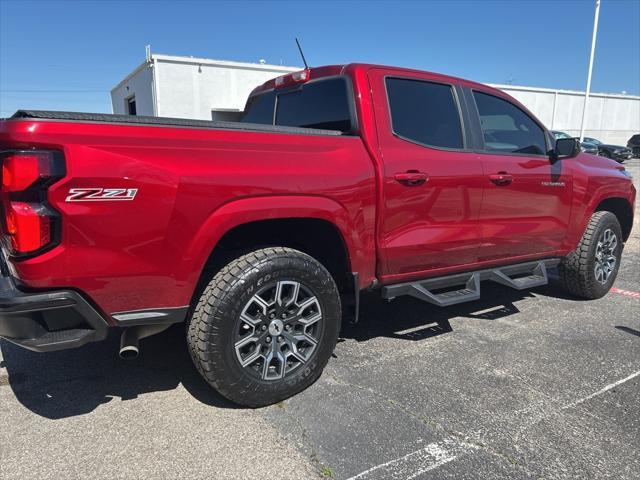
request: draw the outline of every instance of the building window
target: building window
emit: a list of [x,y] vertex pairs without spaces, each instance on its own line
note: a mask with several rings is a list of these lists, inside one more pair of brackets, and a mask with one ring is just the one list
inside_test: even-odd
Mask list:
[[136,104],[135,95],[125,99],[125,104],[126,110],[128,115],[137,115],[136,110]]

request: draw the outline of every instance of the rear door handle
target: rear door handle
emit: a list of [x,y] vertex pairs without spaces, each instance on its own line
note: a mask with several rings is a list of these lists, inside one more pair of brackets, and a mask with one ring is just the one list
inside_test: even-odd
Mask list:
[[417,171],[411,170],[406,172],[400,173],[396,173],[393,178],[398,182],[406,186],[418,186],[424,184],[428,179],[428,174]]
[[513,180],[513,176],[505,172],[499,172],[495,174],[488,175],[491,182],[499,186],[506,186],[511,184]]

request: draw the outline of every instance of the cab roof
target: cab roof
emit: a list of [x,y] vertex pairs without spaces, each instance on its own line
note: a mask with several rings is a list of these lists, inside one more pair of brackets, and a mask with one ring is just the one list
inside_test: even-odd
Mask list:
[[[450,83],[472,88],[477,88],[487,91],[491,91],[501,96],[509,96],[500,90],[481,83],[461,78],[428,71],[407,68],[376,64],[356,63],[331,65],[309,68],[309,80],[325,77],[340,75],[354,75],[359,72],[364,73],[372,69],[382,69],[394,72],[399,75],[426,74],[432,77],[432,79],[446,83]],[[255,88],[251,93],[251,96],[264,91],[281,88],[277,84],[277,79],[286,77],[292,75],[289,73],[270,80]]]

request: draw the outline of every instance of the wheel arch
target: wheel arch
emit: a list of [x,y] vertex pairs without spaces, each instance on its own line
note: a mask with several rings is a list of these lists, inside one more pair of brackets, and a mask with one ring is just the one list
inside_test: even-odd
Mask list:
[[292,196],[272,197],[254,197],[230,202],[213,212],[198,232],[187,249],[184,266],[191,269],[185,273],[193,287],[193,296],[197,296],[205,280],[239,252],[267,246],[283,246],[297,249],[317,259],[330,271],[342,293],[354,290],[349,274],[365,267],[359,265],[356,256],[363,248],[357,229],[350,224],[346,209],[333,200],[322,197]]
[[271,246],[281,246],[296,249],[311,256],[324,265],[334,278],[341,291],[345,290],[347,275],[351,270],[351,264],[344,238],[338,228],[332,223],[324,219],[311,217],[283,217],[263,220],[257,220],[237,225],[226,232],[215,245],[204,265],[202,275],[207,276],[206,271],[216,270],[223,266],[231,256],[256,248]]
[[601,200],[594,209],[594,213],[600,211],[608,211],[614,214],[617,218],[620,224],[624,241],[626,242],[631,232],[633,225],[633,209],[627,198],[615,197],[612,197]]

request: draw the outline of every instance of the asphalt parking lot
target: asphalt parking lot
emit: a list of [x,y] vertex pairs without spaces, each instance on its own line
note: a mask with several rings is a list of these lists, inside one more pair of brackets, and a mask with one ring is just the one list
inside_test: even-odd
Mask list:
[[[370,294],[363,299],[361,324],[345,327],[333,358],[319,381],[305,392],[276,406],[255,410],[237,409],[211,391],[193,368],[182,339],[183,331],[177,327],[142,342],[142,354],[136,361],[122,362],[117,357],[118,338],[67,352],[37,355],[0,340],[0,479],[56,478],[123,478],[302,479],[311,478],[404,479],[593,478],[637,479],[640,471],[640,299],[627,292],[640,292],[640,227],[638,219],[625,250],[615,292],[598,301],[579,301],[561,294],[555,283],[526,293],[487,283],[481,301],[442,309],[402,297],[389,304]],[[638,188],[639,160],[627,161]]]

